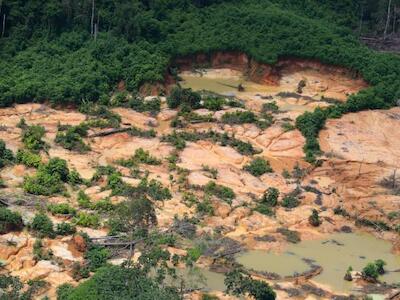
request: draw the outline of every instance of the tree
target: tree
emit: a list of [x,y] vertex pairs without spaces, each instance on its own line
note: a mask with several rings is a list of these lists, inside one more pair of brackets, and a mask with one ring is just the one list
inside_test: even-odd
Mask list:
[[373,280],[376,281],[379,275],[378,269],[375,263],[369,263],[363,268],[362,273],[362,274],[365,279]]
[[98,270],[95,275],[75,288],[68,286],[63,286],[58,289],[57,294],[59,300],[79,300],[83,299],[90,300],[124,300],[135,299],[150,300],[154,299],[165,300],[180,300],[179,295],[175,288],[160,285],[141,270],[138,268],[126,268],[118,266],[105,266]]
[[319,217],[318,211],[315,208],[314,210],[313,208],[312,213],[309,217],[309,222],[312,226],[317,227],[320,225],[321,225],[322,222]]
[[276,297],[276,293],[272,289],[266,282],[252,279],[243,269],[239,268],[235,268],[235,269],[227,273],[224,280],[226,287],[226,291],[228,294],[232,294],[236,296],[241,296],[248,295],[252,297],[256,300],[274,300]]
[[279,194],[280,194],[278,189],[273,187],[269,187],[261,199],[261,202],[266,204],[272,207],[276,206],[278,203]]

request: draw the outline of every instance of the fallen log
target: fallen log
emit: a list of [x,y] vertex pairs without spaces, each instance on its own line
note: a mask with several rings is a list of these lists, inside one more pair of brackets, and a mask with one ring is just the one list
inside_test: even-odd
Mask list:
[[89,138],[100,137],[102,137],[119,133],[127,132],[131,130],[131,127],[126,127],[122,128],[119,128],[108,130],[103,131],[88,135]]

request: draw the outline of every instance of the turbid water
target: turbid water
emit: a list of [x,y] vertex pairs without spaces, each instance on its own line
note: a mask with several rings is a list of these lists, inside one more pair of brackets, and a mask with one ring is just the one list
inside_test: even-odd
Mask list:
[[290,244],[284,253],[278,253],[262,251],[249,251],[241,254],[236,257],[237,261],[242,264],[247,268],[261,271],[274,272],[282,276],[286,276],[305,271],[308,267],[303,260],[304,258],[313,260],[315,263],[323,268],[322,273],[313,279],[317,282],[329,286],[336,292],[352,292],[354,287],[352,283],[344,280],[343,277],[348,267],[352,266],[353,270],[360,271],[368,262],[372,262],[377,259],[383,259],[387,264],[386,269],[388,272],[379,279],[388,283],[396,283],[400,282],[400,272],[389,272],[400,269],[400,257],[391,253],[391,243],[376,238],[368,234],[346,234],[342,233],[332,235],[329,238],[321,240],[305,241],[298,244]]

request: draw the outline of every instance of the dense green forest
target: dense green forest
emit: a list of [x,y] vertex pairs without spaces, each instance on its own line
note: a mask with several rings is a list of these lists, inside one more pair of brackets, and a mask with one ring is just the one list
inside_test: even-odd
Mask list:
[[56,1],[42,1],[2,0],[0,4],[2,20],[0,47],[0,106],[6,106],[16,102],[39,101],[49,100],[55,103],[94,101],[107,98],[120,80],[124,80],[129,91],[136,92],[144,82],[162,81],[171,59],[178,56],[201,52],[208,53],[218,50],[242,51],[261,62],[273,64],[281,57],[291,56],[318,59],[322,62],[344,66],[360,74],[373,86],[353,97],[345,104],[307,114],[298,119],[297,126],[307,138],[306,153],[311,162],[319,149],[316,137],[327,117],[337,117],[344,113],[363,109],[390,107],[400,96],[400,58],[394,55],[377,53],[360,44],[357,37],[361,30],[380,35],[389,24],[392,32],[397,33],[396,13],[398,1],[308,0],[293,1],[283,0],[216,0],[146,0],[126,1],[116,0]]

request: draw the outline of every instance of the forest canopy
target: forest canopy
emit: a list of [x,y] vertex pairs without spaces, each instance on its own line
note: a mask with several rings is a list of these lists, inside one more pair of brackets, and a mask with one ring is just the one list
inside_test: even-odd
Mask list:
[[358,42],[358,35],[363,32],[379,35],[384,31],[395,34],[398,30],[396,18],[399,4],[397,0],[378,1],[330,0],[302,0],[298,1],[280,0],[132,0],[128,1],[110,0],[61,1],[57,0],[1,0],[0,5],[1,28],[0,33],[0,106],[33,101],[50,101],[54,103],[80,103],[84,101],[95,101],[109,97],[120,80],[125,81],[127,90],[134,93],[145,83],[162,81],[173,58],[194,53],[211,53],[215,51],[240,51],[261,62],[273,64],[281,57],[299,57],[319,60],[324,63],[339,65],[349,68],[355,74],[363,76],[371,87],[350,98],[347,103],[304,115],[297,120],[297,126],[307,138],[306,152],[308,160],[313,161],[319,149],[316,137],[327,117],[338,117],[344,113],[366,109],[391,107],[400,97],[400,57],[393,54],[375,52]]

